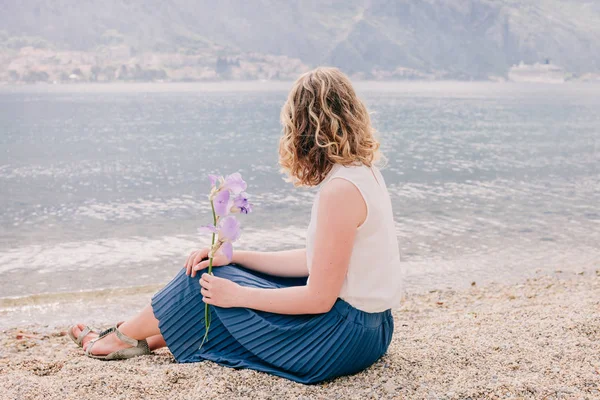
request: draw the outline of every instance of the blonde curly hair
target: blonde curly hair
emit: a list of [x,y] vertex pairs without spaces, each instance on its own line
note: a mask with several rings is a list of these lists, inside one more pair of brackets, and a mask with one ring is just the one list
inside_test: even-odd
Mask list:
[[380,158],[379,149],[380,145],[374,136],[375,131],[371,125],[370,118],[366,108],[357,96],[348,77],[336,68],[320,67],[304,74],[295,82],[281,111],[281,120],[283,130],[279,146],[279,161],[283,172],[287,174],[295,186],[316,186],[322,182],[335,164],[350,165],[362,164],[370,166]]

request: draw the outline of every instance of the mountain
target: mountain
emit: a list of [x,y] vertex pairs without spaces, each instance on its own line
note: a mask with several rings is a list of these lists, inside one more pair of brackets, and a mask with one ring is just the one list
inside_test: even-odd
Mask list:
[[593,0],[316,0],[290,1],[266,0],[209,0],[83,1],[19,0],[0,3],[0,80],[130,80],[289,79],[315,65],[334,65],[357,77],[368,79],[485,79],[506,77],[510,67],[520,62],[533,63],[548,59],[576,76],[600,71],[600,2]]

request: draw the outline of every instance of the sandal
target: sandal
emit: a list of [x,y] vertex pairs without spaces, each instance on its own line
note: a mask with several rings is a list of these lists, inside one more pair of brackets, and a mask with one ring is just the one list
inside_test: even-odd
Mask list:
[[[73,332],[75,327],[78,327],[78,323],[68,328],[67,333],[73,342],[79,347],[83,347],[83,341],[86,336],[90,333],[95,333],[100,336],[104,336],[107,334],[112,332],[115,328],[114,326],[103,331],[97,329],[93,329],[86,325],[76,338]],[[116,327],[118,327],[125,321],[121,321],[116,324]]]
[[[108,329],[100,334],[97,338],[90,340],[90,341],[85,351],[85,355],[91,358],[102,360],[122,360],[144,355],[149,355],[151,352],[145,339],[141,340],[136,340],[125,335],[119,330],[117,324],[113,327]],[[91,354],[91,350],[96,342],[109,334],[114,332],[118,339],[132,347],[115,351],[106,355],[99,356]]]

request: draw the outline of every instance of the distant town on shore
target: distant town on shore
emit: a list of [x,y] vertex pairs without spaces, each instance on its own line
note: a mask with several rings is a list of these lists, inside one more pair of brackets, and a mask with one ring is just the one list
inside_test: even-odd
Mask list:
[[[0,83],[36,83],[40,82],[53,83],[104,82],[187,82],[233,80],[292,80],[312,67],[299,60],[283,56],[264,55],[251,53],[229,57],[167,53],[138,53],[126,46],[105,47],[97,53],[62,51],[41,48],[23,47],[0,74]],[[594,73],[575,75],[546,60],[542,63],[528,64],[522,63],[512,66],[505,75],[491,75],[481,80],[527,82],[558,83],[569,81],[600,81],[600,74]],[[446,71],[424,71],[398,66],[395,70],[382,70],[375,68],[369,72],[356,72],[351,74],[354,79],[367,80],[474,80],[469,77],[457,76]]]
[[600,80],[600,3],[588,0],[569,1],[551,0],[447,0],[374,2],[367,0],[334,1],[304,2],[286,2],[230,0],[226,6],[210,1],[172,0],[136,2],[110,1],[100,4],[70,0],[58,2],[41,0],[33,2],[5,2],[0,5],[0,83],[149,82],[169,82],[243,80],[293,80],[301,73],[319,65],[337,66],[356,80],[436,80],[541,82],[596,81]]

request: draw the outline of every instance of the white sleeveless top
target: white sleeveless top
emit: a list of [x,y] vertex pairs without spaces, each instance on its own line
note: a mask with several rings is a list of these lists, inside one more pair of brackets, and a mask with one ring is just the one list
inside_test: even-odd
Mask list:
[[[321,184],[321,188],[330,180],[336,178],[344,179],[355,185],[361,193],[367,206],[367,218],[357,230],[347,273],[339,297],[358,309],[370,313],[384,311],[398,306],[402,295],[403,274],[401,270],[399,252],[390,197],[382,175],[377,168],[360,165],[347,167],[336,164]],[[320,191],[316,196],[312,207],[311,220],[307,231],[306,248],[308,269],[310,275],[314,253],[314,247]]]

